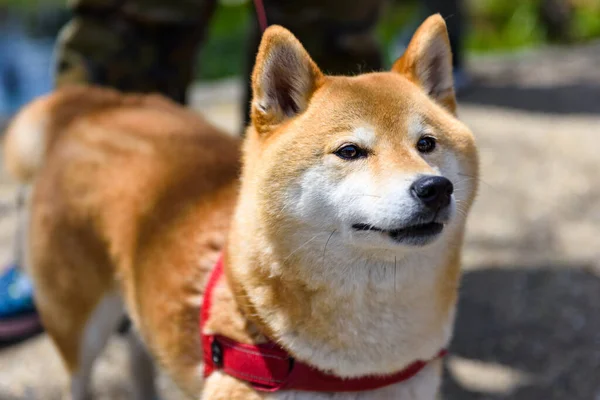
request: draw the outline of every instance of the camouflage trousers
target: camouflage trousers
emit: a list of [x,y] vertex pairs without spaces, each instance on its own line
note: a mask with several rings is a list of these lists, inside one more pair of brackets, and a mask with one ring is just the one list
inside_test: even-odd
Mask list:
[[[57,57],[56,86],[72,83],[90,83],[109,86],[125,91],[158,92],[184,104],[186,90],[193,77],[195,56],[204,39],[208,23],[216,6],[216,0],[75,0],[70,3],[74,17],[63,29],[59,37]],[[284,25],[297,36],[320,66],[330,74],[344,74],[381,69],[381,52],[373,33],[385,0],[264,0],[268,23]],[[261,33],[255,18],[249,34],[245,73],[248,78],[252,68]],[[243,113],[247,115],[249,100],[249,84],[247,84]]]

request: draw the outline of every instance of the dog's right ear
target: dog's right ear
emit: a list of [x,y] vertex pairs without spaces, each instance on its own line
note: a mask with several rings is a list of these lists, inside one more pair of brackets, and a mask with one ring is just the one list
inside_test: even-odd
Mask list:
[[266,133],[288,119],[300,114],[306,110],[309,101],[316,89],[322,84],[323,74],[294,35],[283,27],[272,25],[265,31],[260,45],[252,77],[252,83],[253,97],[251,111],[252,123],[259,134]]

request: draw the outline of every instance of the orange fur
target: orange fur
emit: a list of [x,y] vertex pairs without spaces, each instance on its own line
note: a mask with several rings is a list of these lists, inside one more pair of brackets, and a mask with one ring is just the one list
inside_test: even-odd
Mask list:
[[[199,377],[188,370],[201,356],[197,326],[204,281],[224,245],[231,212],[237,194],[238,144],[236,140],[218,131],[195,115],[162,98],[141,96],[124,96],[113,91],[95,88],[74,88],[58,92],[31,105],[20,118],[37,118],[36,112],[41,106],[53,120],[46,133],[54,144],[48,148],[45,162],[37,177],[32,197],[29,252],[38,305],[45,327],[59,348],[69,370],[77,371],[80,337],[87,319],[102,295],[111,290],[122,291],[129,312],[154,354],[172,370],[177,380],[191,392],[199,390]],[[11,154],[12,133],[10,127],[6,153]]]
[[[372,155],[363,165],[377,185],[399,171],[408,174],[436,173],[435,165],[443,163],[444,153],[426,160],[413,151],[413,139],[408,135],[415,117],[439,136],[440,145],[457,155],[457,164],[476,181],[477,153],[471,133],[454,117],[455,103],[453,92],[443,92],[440,98],[430,97],[417,70],[430,42],[448,43],[442,18],[434,15],[419,29],[405,56],[397,62],[392,72],[367,74],[352,78],[324,76],[295,38],[281,27],[271,27],[265,34],[253,76],[252,122],[244,145],[240,187],[240,147],[238,141],[222,133],[197,116],[160,97],[127,95],[100,88],[70,88],[29,104],[10,127],[5,149],[7,168],[23,181],[34,179],[29,240],[30,265],[37,292],[37,302],[44,324],[72,374],[78,373],[83,331],[94,309],[106,293],[120,292],[126,309],[153,356],[189,395],[198,399],[202,385],[198,314],[208,274],[219,254],[226,247],[226,277],[217,286],[210,320],[205,323],[206,329],[248,343],[264,341],[266,336],[287,347],[287,332],[301,332],[301,338],[327,346],[334,353],[361,348],[355,333],[363,328],[356,295],[365,292],[364,306],[373,308],[370,314],[404,299],[377,300],[377,288],[359,287],[339,296],[331,293],[332,282],[315,276],[306,265],[307,251],[289,241],[306,226],[286,212],[290,183],[323,159],[336,166],[335,176],[342,178],[355,172],[356,165],[341,162],[332,155],[347,131],[370,125],[377,140]],[[439,336],[451,320],[456,302],[463,231],[462,224],[449,240],[449,247],[440,250],[440,267],[413,298],[433,304],[431,314],[422,317],[425,335]],[[217,372],[206,381],[204,399],[244,399],[265,398],[244,383]],[[344,275],[342,285],[361,285],[359,276],[374,282],[383,281],[362,270]],[[345,314],[353,329],[342,330],[331,322]],[[44,148],[38,160],[30,158],[31,142]],[[473,183],[463,209],[467,211],[475,194]],[[396,362],[405,366],[412,354],[408,352]],[[295,73],[294,80],[284,80],[287,68]],[[305,356],[288,347],[289,352],[309,363]],[[368,327],[373,335],[386,335],[376,327]],[[288,91],[288,98],[279,96],[277,90]]]

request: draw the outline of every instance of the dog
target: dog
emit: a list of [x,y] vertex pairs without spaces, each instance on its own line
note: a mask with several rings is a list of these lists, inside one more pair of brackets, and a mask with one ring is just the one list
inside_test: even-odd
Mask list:
[[70,396],[75,400],[88,398],[92,365],[125,313],[135,326],[131,341],[135,399],[155,399],[153,359],[191,399],[435,399],[440,386],[442,357],[451,337],[457,299],[465,221],[478,187],[478,156],[474,136],[457,118],[449,42],[443,18],[434,14],[419,27],[406,51],[389,72],[373,72],[350,77],[324,75],[292,33],[275,25],[264,32],[252,77],[251,123],[242,142],[216,129],[195,114],[159,96],[123,94],[107,89],[84,87],[63,89],[27,105],[9,127],[5,145],[5,166],[12,176],[31,185],[27,240],[27,265],[36,287],[36,301],[44,326],[70,372]]

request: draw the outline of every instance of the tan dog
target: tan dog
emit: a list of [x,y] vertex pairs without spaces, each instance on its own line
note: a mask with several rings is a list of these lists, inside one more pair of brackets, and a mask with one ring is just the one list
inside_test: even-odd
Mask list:
[[[244,144],[240,187],[239,143],[178,106],[157,97],[127,96],[103,89],[83,88],[60,91],[27,106],[10,127],[6,145],[6,161],[9,171],[23,181],[34,181],[29,228],[29,266],[36,285],[37,302],[45,327],[58,348],[71,375],[73,400],[86,398],[92,364],[124,312],[132,318],[137,332],[155,359],[193,399],[434,399],[440,382],[441,360],[433,361],[411,379],[374,390],[331,395],[304,391],[256,392],[249,385],[217,370],[204,381],[198,316],[208,275],[221,251],[226,248],[225,275],[216,285],[209,321],[203,321],[205,332],[218,333],[241,343],[258,343],[270,338],[301,362],[343,378],[393,374],[416,360],[430,360],[449,343],[454,318],[465,219],[476,191],[478,164],[472,133],[456,118],[450,52],[444,20],[433,15],[418,29],[406,53],[389,72],[343,77],[324,76],[291,33],[280,27],[270,27],[264,35],[253,76],[252,124]],[[134,342],[138,400],[154,396],[148,359],[141,344]]]

